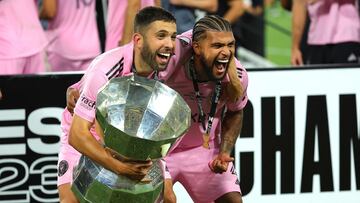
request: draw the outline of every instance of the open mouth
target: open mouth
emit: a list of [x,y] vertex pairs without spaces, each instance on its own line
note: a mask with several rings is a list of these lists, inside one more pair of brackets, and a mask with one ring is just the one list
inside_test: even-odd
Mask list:
[[215,68],[216,72],[216,75],[223,75],[225,72],[227,65],[229,61],[229,59],[219,59],[217,60],[216,60],[215,64],[216,70]]
[[168,60],[170,59],[171,55],[170,53],[157,53],[156,56],[157,54],[158,61],[160,65],[164,65],[167,64]]

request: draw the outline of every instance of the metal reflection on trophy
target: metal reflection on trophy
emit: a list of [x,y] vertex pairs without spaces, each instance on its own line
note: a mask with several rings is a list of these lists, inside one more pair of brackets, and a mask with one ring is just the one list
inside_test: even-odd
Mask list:
[[163,169],[162,162],[159,160],[166,155],[173,143],[185,133],[190,126],[191,122],[191,111],[187,104],[177,92],[160,82],[137,76],[128,76],[111,79],[100,91],[97,96],[96,107],[96,118],[104,133],[104,139],[106,147],[109,147],[120,155],[133,160],[144,160],[153,159],[153,165],[145,178],[151,182],[141,182],[132,180],[124,176],[118,175],[106,169],[84,156],[82,156],[77,167],[74,171],[74,180],[72,189],[81,202],[132,202],[151,203],[155,202],[160,198],[164,183]]

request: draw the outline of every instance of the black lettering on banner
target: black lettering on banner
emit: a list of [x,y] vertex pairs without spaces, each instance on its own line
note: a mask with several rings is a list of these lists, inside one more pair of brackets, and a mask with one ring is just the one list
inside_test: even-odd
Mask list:
[[244,196],[250,193],[254,185],[254,152],[241,152],[240,155],[240,163],[242,163],[239,168],[240,170],[240,186],[243,197]]
[[29,192],[24,188],[19,188],[25,184],[29,177],[29,170],[27,164],[22,160],[14,158],[0,158],[0,167],[1,171],[0,176],[0,202],[9,202],[13,201],[22,202],[30,202],[30,197]]
[[253,138],[254,136],[254,111],[253,106],[250,100],[247,103],[245,108],[244,109],[243,123],[241,131],[240,138]]
[[[329,132],[329,122],[327,112],[327,107],[326,96],[309,96],[307,104],[306,123],[305,138],[303,158],[303,163],[301,181],[301,192],[312,192],[313,180],[314,175],[317,174],[320,176],[320,187],[321,191],[334,191],[333,176],[331,158],[331,154]],[[317,136],[319,153],[319,160],[315,162],[314,157],[315,144],[316,134]]]
[[[244,196],[249,193],[252,189],[254,184],[254,152],[240,152],[239,157],[239,166],[235,167],[240,169],[240,175],[239,173],[240,182],[240,186],[243,197]],[[249,100],[244,110],[244,116],[243,125],[240,136],[240,140],[237,141],[241,143],[241,138],[253,138],[254,136],[254,112],[252,103]]]
[[29,170],[30,174],[35,178],[41,181],[37,184],[29,185],[29,192],[33,200],[29,202],[34,202],[34,200],[37,202],[57,202],[58,200],[57,189],[56,185],[57,177],[57,165],[56,167],[58,156],[48,156],[46,157],[42,157],[36,160],[30,165]]
[[[1,90],[3,97],[0,101],[0,191],[0,202],[9,203],[7,202],[35,203],[39,202],[43,203],[52,202],[50,203],[58,202],[57,177],[57,163],[61,133],[60,122],[65,103],[64,97],[67,87],[80,79],[83,74],[73,75],[64,75],[22,76],[0,77]],[[51,90],[44,96],[44,91],[37,91],[43,88],[45,84],[51,84]],[[22,98],[28,98],[25,102]]]
[[353,149],[354,164],[355,170],[356,182],[356,186],[357,190],[360,190],[360,139],[358,133],[358,123],[357,116],[356,99],[356,95],[352,94],[353,95],[340,95],[340,99],[339,103],[340,107],[339,118],[339,122],[340,130],[339,137],[340,143],[339,141],[340,154],[339,158],[340,170],[340,190],[343,191],[351,190],[351,149]]
[[56,172],[57,156],[49,156],[56,155],[58,151],[58,145],[60,134],[60,121],[63,108],[55,107],[45,107],[26,112],[26,109],[0,109],[0,130],[2,133],[0,137],[1,142],[0,159],[0,202],[57,202],[58,198],[56,181],[57,179]]
[[262,113],[261,117],[262,125],[262,167],[262,194],[275,194],[276,186],[276,152],[281,152],[281,158],[280,162],[281,172],[281,193],[294,193],[294,181],[295,177],[294,160],[295,158],[294,153],[294,97],[280,97],[281,107],[280,111],[281,123],[281,134],[277,135],[276,132],[276,124],[275,97],[269,97],[267,98],[263,98],[261,103]]

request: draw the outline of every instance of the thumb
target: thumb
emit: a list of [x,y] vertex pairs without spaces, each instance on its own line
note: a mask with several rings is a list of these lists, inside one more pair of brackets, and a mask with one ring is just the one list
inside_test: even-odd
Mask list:
[[224,157],[226,158],[222,161],[230,162],[234,161],[234,158],[232,157]]
[[79,91],[75,91],[74,94],[75,99],[77,100],[80,96],[80,95]]
[[230,155],[225,154],[221,154],[220,153],[219,158],[222,162],[230,162],[234,161],[234,158],[229,156]]

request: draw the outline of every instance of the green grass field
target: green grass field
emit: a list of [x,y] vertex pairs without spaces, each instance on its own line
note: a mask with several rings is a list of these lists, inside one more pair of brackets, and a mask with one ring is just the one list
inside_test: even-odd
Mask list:
[[266,58],[276,64],[281,65],[290,65],[291,45],[291,13],[281,8],[280,4],[277,2],[275,5],[265,10],[265,21],[267,22],[265,26],[265,52]]

